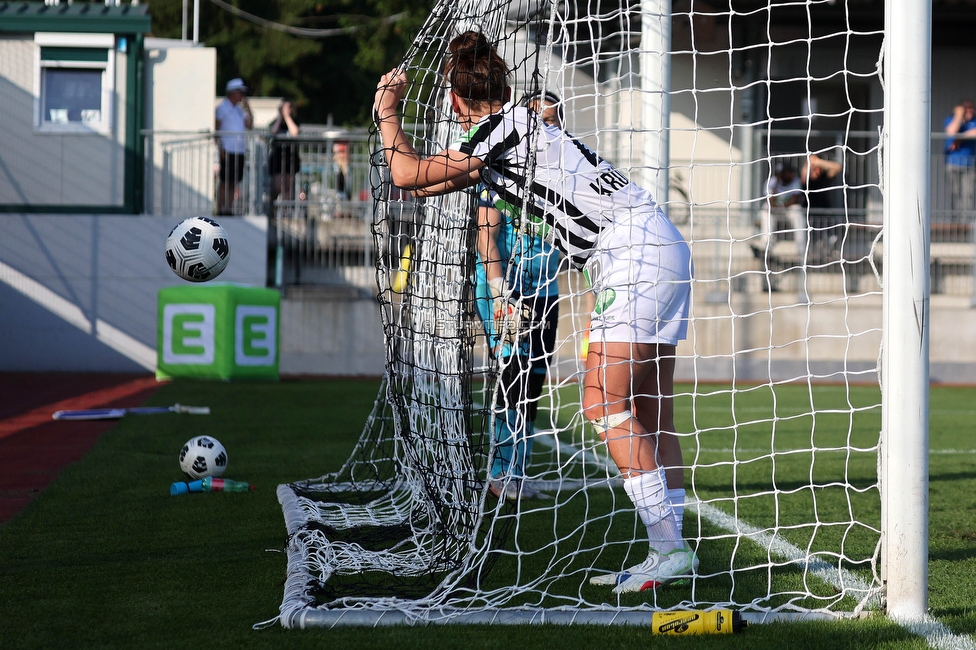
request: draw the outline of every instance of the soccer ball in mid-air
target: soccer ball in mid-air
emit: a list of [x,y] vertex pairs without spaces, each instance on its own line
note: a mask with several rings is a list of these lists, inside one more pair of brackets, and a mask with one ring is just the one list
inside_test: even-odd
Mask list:
[[228,457],[226,450],[220,442],[211,436],[198,436],[189,440],[182,448],[179,454],[179,462],[181,470],[191,480],[198,480],[208,476],[219,477],[223,475],[227,467]]
[[194,282],[202,282],[210,280],[218,276],[228,264],[230,253],[229,240],[226,232],[222,226],[214,220],[203,217],[193,217],[180,222],[171,232],[166,240],[165,254],[168,264],[177,275],[186,280]]

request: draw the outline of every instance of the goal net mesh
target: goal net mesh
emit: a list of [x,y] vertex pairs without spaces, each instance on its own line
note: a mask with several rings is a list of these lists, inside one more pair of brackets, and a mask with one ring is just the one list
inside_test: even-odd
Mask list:
[[440,151],[461,134],[441,72],[449,41],[468,28],[482,31],[509,63],[514,101],[543,89],[558,96],[565,130],[656,195],[692,248],[695,270],[689,338],[677,347],[675,409],[685,477],[683,532],[701,559],[699,570],[688,582],[622,596],[588,582],[595,572],[616,572],[644,560],[648,541],[606,448],[580,414],[581,359],[594,300],[582,275],[560,264],[557,333],[533,427],[517,426],[532,442],[523,477],[534,498],[498,499],[488,489],[499,410],[499,380],[506,362],[491,355],[474,304],[476,222],[472,191],[419,200],[391,185],[378,134],[374,134],[374,238],[387,364],[382,387],[357,446],[339,472],[278,487],[288,532],[288,572],[280,620],[287,626],[414,621],[561,622],[640,621],[656,610],[727,607],[756,615],[849,615],[880,607],[880,502],[878,472],[881,391],[878,385],[881,283],[877,268],[881,215],[878,130],[882,123],[881,30],[853,22],[844,2],[752,2],[742,7],[696,1],[556,3],[543,0],[450,0],[437,5],[401,64],[412,83],[401,109],[406,134],[423,155]]

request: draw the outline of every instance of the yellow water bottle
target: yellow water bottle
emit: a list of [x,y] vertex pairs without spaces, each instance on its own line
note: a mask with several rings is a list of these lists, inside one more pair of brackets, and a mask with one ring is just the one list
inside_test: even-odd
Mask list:
[[657,612],[652,615],[653,634],[680,635],[729,634],[741,631],[746,625],[739,612],[734,612],[730,610],[712,610],[708,611],[683,611]]

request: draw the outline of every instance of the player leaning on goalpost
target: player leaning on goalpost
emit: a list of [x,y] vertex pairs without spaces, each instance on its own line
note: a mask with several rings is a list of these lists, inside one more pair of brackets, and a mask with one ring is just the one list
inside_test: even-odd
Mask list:
[[664,467],[681,468],[680,447],[673,433],[673,372],[677,341],[686,337],[690,293],[691,257],[688,245],[650,195],[565,132],[552,128],[542,129],[534,153],[529,150],[538,116],[508,103],[508,67],[482,34],[468,31],[452,40],[445,69],[452,107],[465,134],[441,153],[423,158],[413,148],[402,129],[397,110],[407,86],[406,75],[396,69],[383,76],[378,84],[374,106],[394,184],[423,197],[459,190],[482,182],[508,204],[528,207],[528,218],[541,232],[548,233],[573,264],[588,275],[597,298],[592,318],[583,394],[583,412],[602,438],[625,480],[624,486],[648,532],[650,547],[647,560],[620,573],[593,577],[591,584],[614,586],[617,593],[640,591],[691,576],[698,567],[697,555],[680,536],[678,522],[668,500]]

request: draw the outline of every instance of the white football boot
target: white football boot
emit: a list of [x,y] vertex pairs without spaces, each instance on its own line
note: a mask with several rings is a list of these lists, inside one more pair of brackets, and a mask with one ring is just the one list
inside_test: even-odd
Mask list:
[[665,554],[660,554],[656,567],[647,573],[634,573],[627,578],[618,582],[613,592],[620,593],[638,592],[677,582],[685,582],[693,576],[700,564],[696,554],[686,542],[684,548],[677,549]]
[[523,480],[500,477],[501,478],[492,479],[489,484],[489,490],[496,498],[511,501],[518,501],[522,499],[551,499],[552,497],[537,490]]
[[590,579],[590,584],[608,586],[615,585],[614,592],[619,593],[639,592],[668,584],[685,582],[693,576],[699,565],[699,560],[689,545],[685,543],[684,547],[662,554],[652,550],[645,561],[620,573],[597,576]]
[[629,568],[619,573],[612,573],[592,577],[589,581],[591,585],[604,586],[615,586],[635,575],[648,575],[657,568],[661,561],[661,557],[657,552],[652,549],[644,562]]

